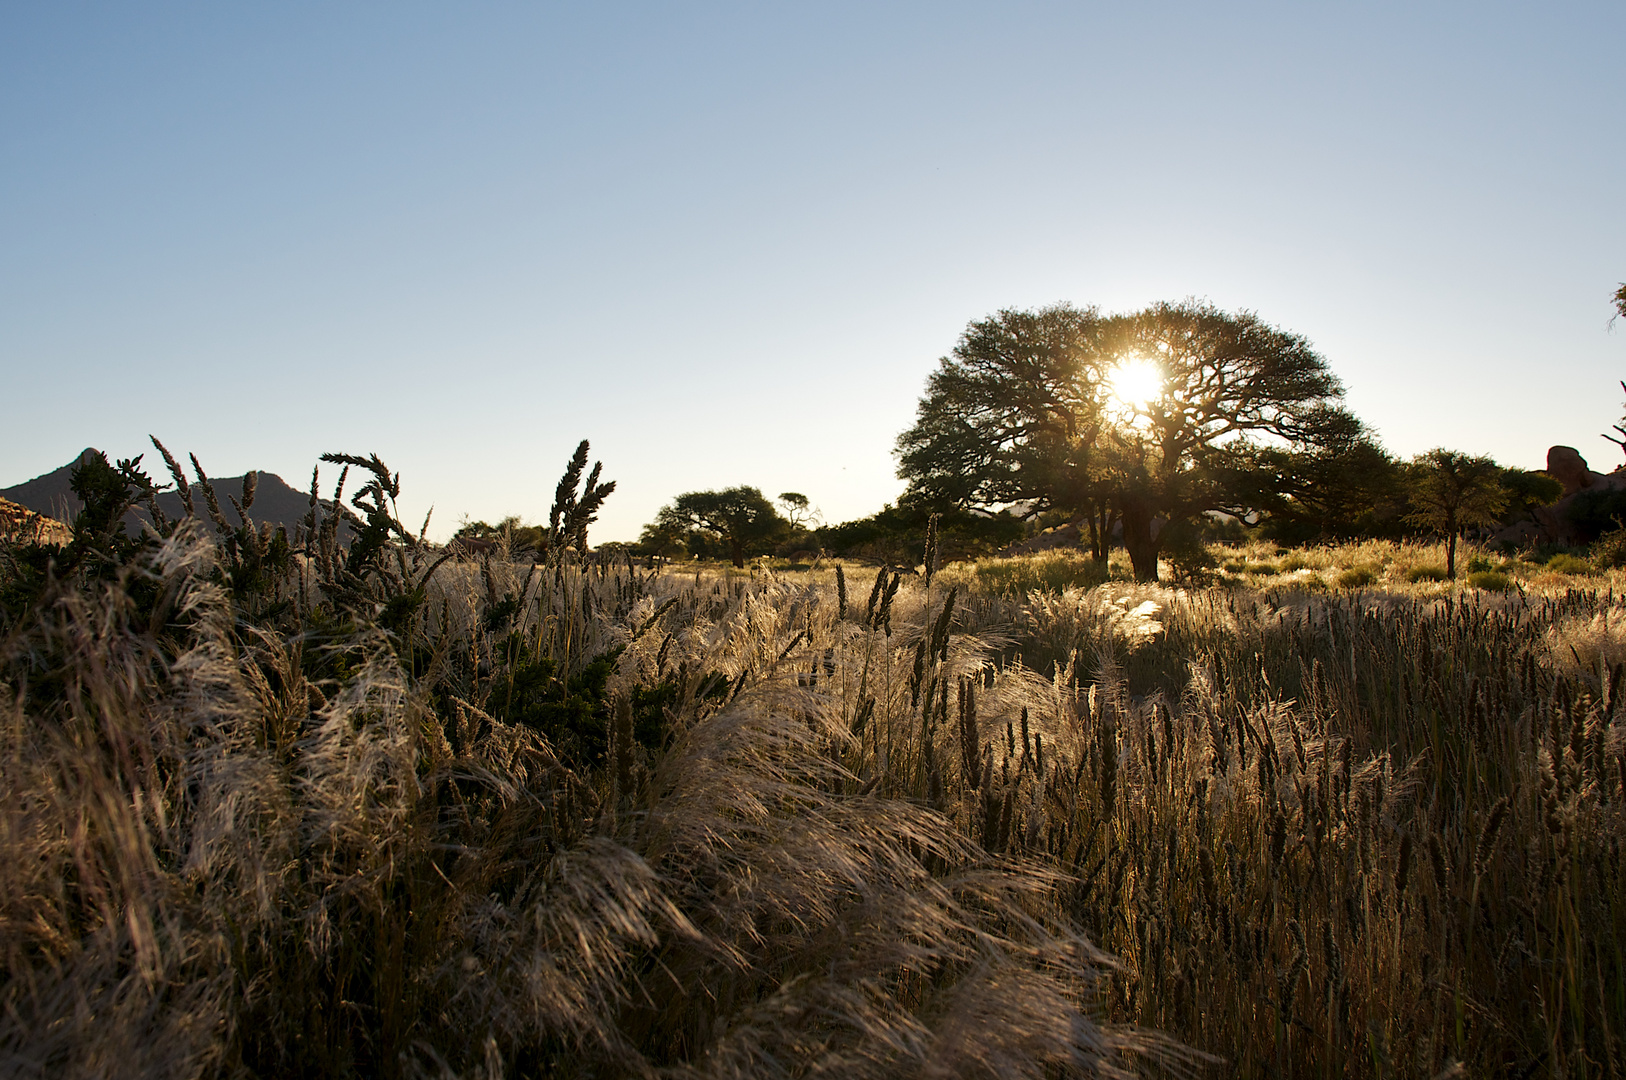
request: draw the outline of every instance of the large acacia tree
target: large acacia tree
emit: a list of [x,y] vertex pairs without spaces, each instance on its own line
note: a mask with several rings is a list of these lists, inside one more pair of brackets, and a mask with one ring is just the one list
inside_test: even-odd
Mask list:
[[743,486],[723,490],[684,493],[659,511],[654,522],[644,529],[644,542],[655,545],[700,534],[722,544],[735,567],[743,567],[745,557],[767,551],[789,531],[789,524],[756,487]]
[[[1248,511],[1248,485],[1237,483],[1262,453],[1319,454],[1359,439],[1359,423],[1338,405],[1343,389],[1320,355],[1301,336],[1267,325],[1251,313],[1228,314],[1207,303],[1189,301],[1116,316],[1063,306],[1032,312],[1005,311],[970,325],[955,349],[932,373],[914,425],[898,438],[899,472],[915,493],[973,507],[1018,502],[1106,517],[1105,506],[1122,518],[1124,541],[1138,579],[1155,580],[1165,530],[1209,510]],[[1161,390],[1133,403],[1113,398],[1114,375],[1135,364],[1159,373]]]
[[1053,509],[1088,515],[1099,557],[1104,557],[1108,489],[1101,471],[1093,467],[1095,446],[1101,434],[1106,323],[1096,310],[1060,305],[1036,311],[1005,310],[969,325],[950,356],[941,359],[918,406],[916,423],[898,438],[899,475],[910,483],[908,498],[927,504],[986,510],[1018,504],[1030,515]]

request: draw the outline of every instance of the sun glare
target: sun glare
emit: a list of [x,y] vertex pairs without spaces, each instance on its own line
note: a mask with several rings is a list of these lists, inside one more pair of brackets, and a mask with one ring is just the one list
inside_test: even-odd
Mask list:
[[1162,396],[1164,391],[1164,375],[1159,363],[1143,358],[1131,358],[1121,362],[1109,373],[1108,384],[1113,398],[1122,405],[1138,411]]

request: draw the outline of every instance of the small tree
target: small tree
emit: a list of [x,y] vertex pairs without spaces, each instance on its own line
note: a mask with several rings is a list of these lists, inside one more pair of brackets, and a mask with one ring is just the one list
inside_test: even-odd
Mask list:
[[811,505],[809,498],[804,494],[797,492],[784,492],[779,495],[777,500],[780,506],[784,508],[784,516],[792,530],[810,530],[822,526],[822,519],[819,510]]
[[789,524],[756,487],[741,486],[724,490],[685,493],[660,510],[654,522],[644,530],[646,538],[698,533],[707,535],[725,545],[734,567],[743,568],[745,556],[766,551],[789,530]]
[[1412,509],[1406,520],[1433,531],[1447,540],[1447,576],[1452,579],[1456,577],[1455,558],[1459,533],[1469,526],[1494,524],[1507,500],[1507,493],[1502,484],[1503,470],[1489,457],[1476,457],[1437,447],[1414,458],[1410,465],[1411,480],[1409,499]]

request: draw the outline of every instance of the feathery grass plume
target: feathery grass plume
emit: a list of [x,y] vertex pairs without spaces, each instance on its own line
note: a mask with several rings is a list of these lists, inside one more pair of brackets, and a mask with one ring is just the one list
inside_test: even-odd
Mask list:
[[1499,832],[1507,817],[1511,806],[1510,796],[1503,796],[1492,808],[1475,846],[1473,866],[1475,879],[1482,878],[1487,871]]
[[175,458],[155,436],[149,434],[149,439],[160,453],[171,476],[175,482],[177,491],[188,517],[196,515],[189,484],[184,471]]
[[1399,849],[1394,877],[1395,890],[1397,898],[1403,899],[1406,895],[1413,854],[1413,841],[1410,833],[1403,835]]
[[902,573],[894,571],[890,582],[885,589],[882,595],[879,609],[872,624],[879,624],[888,638],[892,636],[891,618],[893,602],[896,596],[902,577]]
[[549,515],[549,529],[550,539],[555,542],[564,535],[570,512],[577,499],[577,488],[586,467],[589,451],[588,440],[579,443],[557,485],[555,496]]
[[929,591],[932,580],[938,569],[939,543],[938,535],[940,515],[935,513],[928,516],[923,559],[923,583]]
[[877,606],[886,587],[889,567],[883,565],[878,571],[866,608],[865,625],[874,628],[877,624]]
[[961,751],[961,781],[973,790],[977,789],[980,779],[978,758],[981,752],[981,740],[978,724],[974,681],[962,678],[959,683],[958,698],[959,739]]
[[189,454],[189,458],[194,470],[199,488],[203,494],[210,519],[223,535],[232,533],[232,528],[224,517],[212,484],[205,473],[195,454]]
[[835,575],[838,599],[838,618],[845,621],[847,608],[847,592],[846,581],[843,566],[838,563],[835,569]]

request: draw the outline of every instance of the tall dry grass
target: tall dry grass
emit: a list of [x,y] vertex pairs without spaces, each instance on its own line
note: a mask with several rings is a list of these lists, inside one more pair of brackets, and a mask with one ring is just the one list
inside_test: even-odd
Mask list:
[[[0,650],[0,942],[8,975],[0,996],[0,1071],[9,1076],[1001,1076],[1119,1075],[1196,1060],[1167,1039],[1101,1018],[1115,964],[1081,931],[1064,866],[1043,856],[1016,758],[977,751],[986,782],[970,788],[954,765],[951,700],[970,699],[999,641],[954,632],[936,594],[881,580],[869,599],[778,580],[705,580],[581,562],[560,543],[544,565],[449,562],[394,517],[398,483],[376,459],[338,458],[366,481],[346,510],[313,499],[308,524],[289,539],[253,523],[251,495],[230,519],[194,462],[198,517],[164,523],[141,545],[86,525],[47,562],[0,560],[26,604],[9,609]],[[1071,686],[1013,672],[980,700],[997,713],[1035,696],[1062,705]],[[561,483],[559,536],[579,536],[592,506]],[[1061,739],[1061,713],[1033,716],[1033,730]]]

